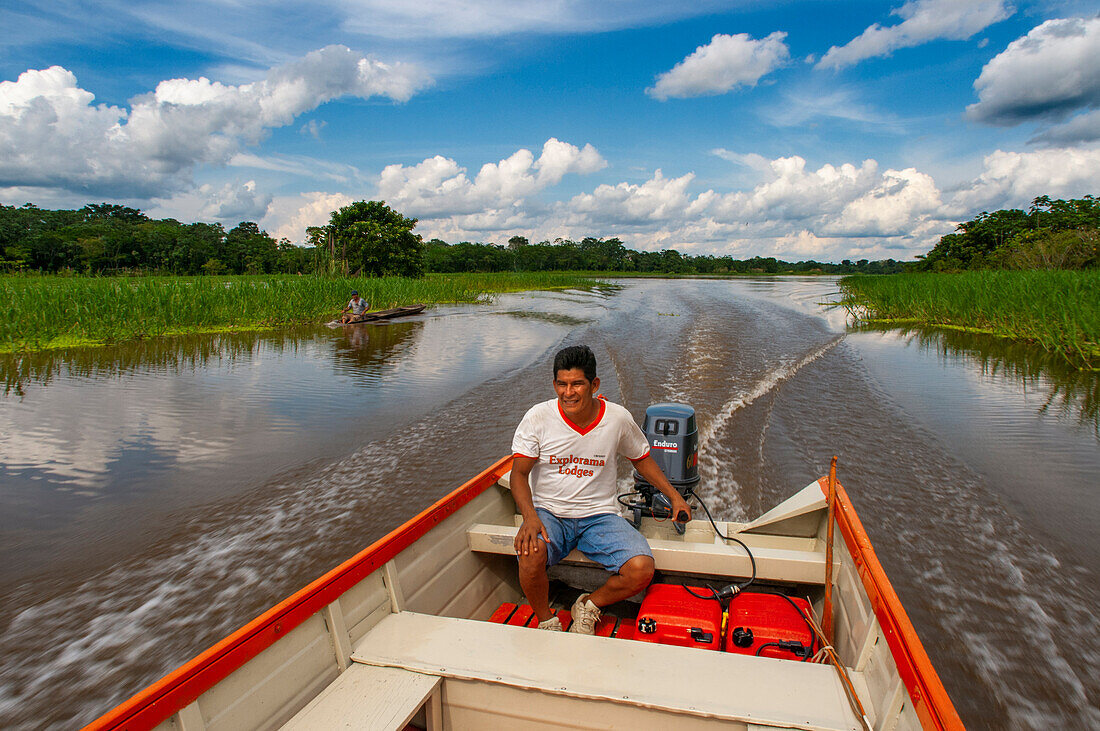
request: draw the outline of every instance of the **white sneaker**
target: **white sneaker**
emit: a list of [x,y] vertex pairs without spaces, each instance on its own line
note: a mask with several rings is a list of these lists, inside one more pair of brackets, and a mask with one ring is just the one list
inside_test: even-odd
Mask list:
[[553,615],[550,619],[538,623],[537,628],[543,630],[555,631],[559,632],[564,631],[560,620],[557,615]]
[[582,594],[573,605],[571,612],[573,621],[569,631],[575,633],[590,635],[595,635],[595,625],[601,615],[599,607],[589,600],[589,594]]

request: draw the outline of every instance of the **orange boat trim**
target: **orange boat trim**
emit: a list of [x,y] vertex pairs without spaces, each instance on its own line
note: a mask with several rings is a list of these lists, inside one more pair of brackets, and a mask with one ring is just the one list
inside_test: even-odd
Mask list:
[[[845,490],[839,482],[834,482],[836,493],[836,521],[857,569],[914,708],[923,727],[927,729],[964,729],[962,722],[895,591],[889,581]],[[818,482],[824,494],[828,495],[828,477],[821,477]]]

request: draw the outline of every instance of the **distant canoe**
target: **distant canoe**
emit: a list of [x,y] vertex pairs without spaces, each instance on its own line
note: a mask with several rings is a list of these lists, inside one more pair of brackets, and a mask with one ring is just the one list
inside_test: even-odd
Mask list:
[[369,323],[373,323],[396,318],[418,314],[427,308],[425,304],[417,304],[395,308],[365,313],[352,322],[348,323],[342,323],[337,319],[326,324],[330,327],[337,327],[343,325],[349,325]]

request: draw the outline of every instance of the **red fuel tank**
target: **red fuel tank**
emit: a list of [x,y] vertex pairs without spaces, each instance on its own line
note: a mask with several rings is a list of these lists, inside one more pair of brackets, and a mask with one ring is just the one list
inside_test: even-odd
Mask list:
[[735,596],[729,604],[725,643],[726,652],[805,661],[815,650],[813,633],[805,619],[791,603],[795,603],[807,616],[812,616],[810,605],[806,600],[795,597],[786,598],[773,594],[746,591]]
[[[635,626],[633,639],[639,641],[716,650],[720,648],[722,639],[722,607],[718,601],[693,596],[681,585],[653,584],[649,587],[642,602]],[[709,594],[708,588],[692,587],[695,592],[702,596]]]

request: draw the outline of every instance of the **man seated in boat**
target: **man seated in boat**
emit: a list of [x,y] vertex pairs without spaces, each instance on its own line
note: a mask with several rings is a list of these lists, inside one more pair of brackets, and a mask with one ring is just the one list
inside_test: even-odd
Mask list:
[[364,299],[360,297],[358,291],[353,290],[351,293],[351,298],[348,304],[342,311],[341,323],[352,323],[358,321],[369,308],[369,303]]
[[690,508],[679,492],[673,488],[650,455],[647,439],[626,408],[596,396],[599,387],[595,356],[587,346],[572,346],[557,352],[553,365],[553,386],[558,398],[535,405],[525,414],[514,435],[511,491],[523,521],[515,539],[521,585],[542,629],[562,631],[562,625],[549,606],[547,570],[576,548],[612,574],[600,588],[577,599],[572,608],[572,633],[593,634],[601,609],[641,592],[651,581],[655,564],[647,540],[621,515],[617,497],[617,455],[625,456],[645,479],[669,498],[674,516],[691,515]]

